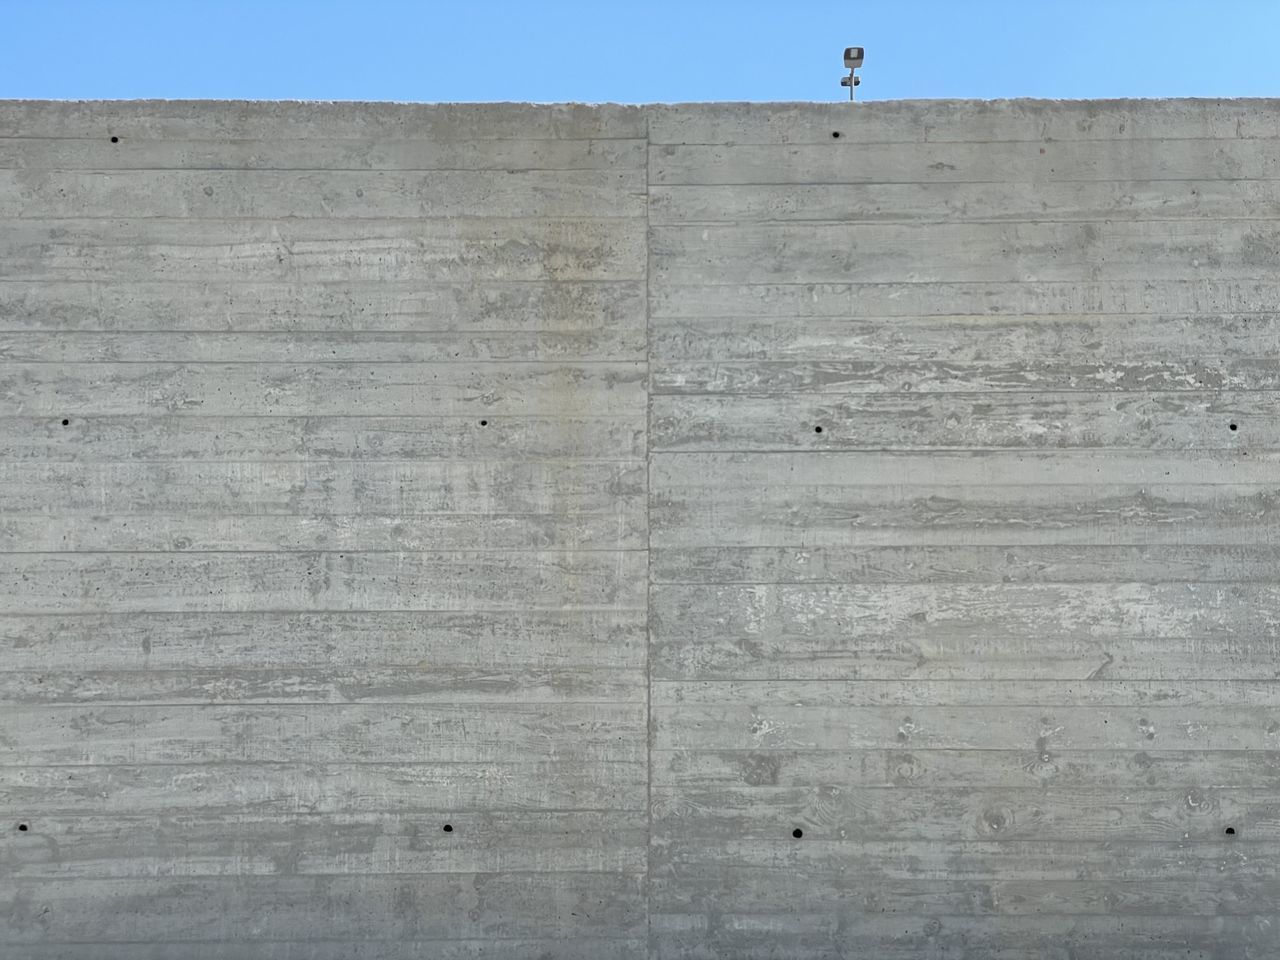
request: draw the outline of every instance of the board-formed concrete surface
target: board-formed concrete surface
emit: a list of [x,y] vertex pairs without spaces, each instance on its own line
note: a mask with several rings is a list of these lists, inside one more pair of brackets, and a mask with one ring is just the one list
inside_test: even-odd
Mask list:
[[593,106],[0,102],[0,798],[0,956],[38,960],[404,960],[408,958],[1034,960],[1280,957],[1280,101],[935,102]]

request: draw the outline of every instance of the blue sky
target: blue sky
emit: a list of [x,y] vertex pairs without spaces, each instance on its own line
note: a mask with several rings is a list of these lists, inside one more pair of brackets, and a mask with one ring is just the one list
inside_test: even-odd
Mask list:
[[843,46],[860,43],[868,49],[859,98],[956,97],[1280,96],[1280,0],[1018,0],[846,0],[839,2],[600,0],[593,2],[442,2],[386,0],[0,0],[0,97],[71,98],[278,98],[441,101],[528,100],[541,101],[838,100],[847,94],[838,86]]

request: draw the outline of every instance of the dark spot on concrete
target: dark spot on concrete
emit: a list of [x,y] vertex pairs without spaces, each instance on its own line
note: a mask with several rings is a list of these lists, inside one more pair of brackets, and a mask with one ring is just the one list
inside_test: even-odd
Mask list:
[[111,136],[110,138],[110,142],[114,144],[119,142],[119,137],[117,136]]
[[803,838],[803,830],[799,828],[795,828],[792,832],[793,838],[798,839]]
[[65,426],[69,425],[69,419],[63,418],[61,422],[63,426]]
[[453,832],[453,826],[449,823],[444,824],[442,829],[444,833],[449,833]]
[[1228,826],[1223,833],[1227,836],[1235,836],[1236,832],[1235,827]]
[[18,831],[23,832],[27,832],[29,828],[28,824],[24,822],[25,823],[19,823],[17,826]]
[[1232,431],[1238,431],[1238,425],[1234,422],[1229,424],[1229,429]]
[[841,133],[838,131],[833,131],[831,135],[833,139],[837,139],[841,137]]
[[823,427],[819,425],[814,427],[814,432],[817,434],[821,434],[823,431]]
[[479,421],[479,425],[483,427],[487,426],[489,424],[488,423],[487,419],[483,419]]

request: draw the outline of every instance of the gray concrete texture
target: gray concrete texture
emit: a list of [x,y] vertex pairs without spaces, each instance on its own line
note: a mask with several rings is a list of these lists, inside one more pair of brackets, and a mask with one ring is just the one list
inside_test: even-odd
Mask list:
[[1170,960],[1280,957],[1280,101],[935,102],[590,106],[0,102],[0,956],[22,960],[381,960],[543,957],[559,960]]

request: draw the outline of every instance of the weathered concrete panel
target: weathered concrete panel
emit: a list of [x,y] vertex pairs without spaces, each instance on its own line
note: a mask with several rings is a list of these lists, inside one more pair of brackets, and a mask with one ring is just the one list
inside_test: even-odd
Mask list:
[[0,678],[0,804],[10,817],[0,852],[0,952],[6,956],[459,957],[482,955],[640,958],[646,953],[648,860],[646,122],[635,108],[226,104],[0,104],[0,423],[0,629],[7,660]]
[[1277,385],[1275,192],[1280,104],[1196,102],[661,106],[650,113],[651,933],[655,958],[1154,958],[1277,955],[1277,871],[1253,860],[1277,838],[1274,784],[1280,713],[1276,522]]
[[1268,958],[1280,955],[1280,481],[1280,101],[1190,101],[585,106],[135,102],[0,104],[0,810],[0,954],[37,960],[375,960],[553,957],[569,960],[921,960]]

